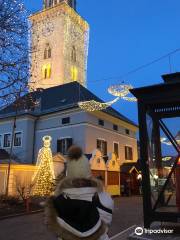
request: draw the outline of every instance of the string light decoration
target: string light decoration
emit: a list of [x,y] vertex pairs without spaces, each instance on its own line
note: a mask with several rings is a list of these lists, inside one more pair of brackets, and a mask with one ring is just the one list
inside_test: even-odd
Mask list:
[[[161,143],[165,144],[166,145],[171,146],[173,144],[171,142],[167,141],[167,138],[163,138],[165,137],[161,138]],[[180,139],[176,139],[177,142],[180,146]]]
[[[63,1],[62,1],[55,6],[55,7],[44,10],[31,16],[30,17],[32,28],[32,35],[33,49],[37,50],[32,52],[32,60],[36,60],[38,62],[37,66],[33,63],[32,70],[31,85],[33,85],[35,89],[38,88],[45,88],[48,86],[52,86],[59,85],[59,83],[67,83],[71,81],[72,67],[76,72],[73,78],[79,82],[86,87],[86,81],[87,59],[89,43],[89,25],[83,18],[82,19],[76,11]],[[59,40],[55,41],[54,37],[58,39],[56,35],[52,35],[57,31],[62,33],[63,38],[63,42],[61,42],[62,49],[61,56],[64,60],[63,67],[63,72],[60,76],[58,75],[53,78],[53,82],[45,81],[41,73],[42,64],[46,63],[42,59],[44,48],[44,39],[51,44],[52,54],[59,48]],[[76,61],[72,61],[71,55],[73,47],[75,47],[76,53]],[[52,62],[52,72],[54,68],[53,69],[54,62]]]
[[131,85],[123,84],[119,84],[117,85],[113,85],[108,88],[108,92],[114,96],[119,97],[125,97],[129,92],[129,90],[133,88]]
[[[64,15],[60,16],[64,19],[64,44],[63,53],[65,61],[65,75],[64,80],[67,81],[68,79],[72,79],[76,81],[79,81],[82,85],[86,86],[87,61],[88,57],[89,39],[89,27],[87,23],[71,8],[65,4]],[[75,47],[76,51],[76,61],[72,63],[71,54],[73,45]],[[73,68],[76,72],[75,75],[73,70],[73,76],[77,76],[72,78],[72,70]]]
[[50,146],[51,144],[52,138],[49,136],[44,136],[43,138],[43,142],[44,146],[39,150],[37,162],[38,169],[37,170],[34,174],[32,181],[34,184],[33,195],[38,196],[47,196],[51,194],[53,190],[53,188],[55,177],[54,171],[52,154]]
[[81,102],[78,103],[79,107],[84,110],[90,112],[96,111],[100,111],[105,109],[109,107],[119,100],[119,97],[115,98],[113,101],[102,103],[103,102],[98,102],[94,100],[87,101]]
[[129,90],[133,88],[132,85],[126,84],[119,84],[117,85],[113,85],[108,88],[108,91],[111,95],[120,97],[121,99],[131,102],[135,102],[138,100],[134,97],[130,97],[126,95],[130,94],[130,91]]

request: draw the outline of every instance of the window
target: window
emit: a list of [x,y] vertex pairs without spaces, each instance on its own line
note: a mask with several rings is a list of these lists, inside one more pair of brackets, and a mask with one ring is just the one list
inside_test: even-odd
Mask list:
[[47,79],[47,68],[45,68],[44,73],[44,78]]
[[72,66],[71,69],[71,78],[73,81],[77,81],[78,77],[78,70],[76,66]]
[[100,119],[99,118],[98,123],[100,126],[104,126],[104,121]]
[[2,135],[0,135],[0,148],[2,148]]
[[101,152],[103,156],[107,156],[107,142],[104,140],[97,139],[97,150],[98,148]]
[[20,132],[16,132],[14,138],[14,146],[21,146],[22,142],[22,133]]
[[6,147],[10,147],[11,145],[11,134],[4,134],[4,145],[5,149]]
[[43,79],[47,79],[51,78],[51,64],[45,64],[44,66],[43,64],[42,71]]
[[51,58],[51,49],[49,45],[50,44],[46,44],[46,46],[44,52],[44,59],[48,59]]
[[125,147],[125,160],[133,160],[133,151],[132,147],[126,146]]
[[129,129],[125,129],[125,132],[128,136],[130,134],[130,130]]
[[70,117],[65,117],[67,118],[62,118],[62,124],[69,124],[70,122]]
[[57,141],[57,152],[62,153],[60,154],[66,155],[68,150],[72,145],[73,143],[73,139],[71,138],[63,138],[65,139],[61,139]]
[[72,47],[71,58],[72,62],[75,63],[77,59],[76,56],[76,51],[75,46]]
[[119,157],[119,143],[115,143],[114,141],[113,148],[114,154],[115,154],[118,159]]
[[113,125],[113,130],[118,131],[118,126],[117,125]]
[[48,8],[49,7],[53,6],[52,5],[52,0],[49,0]]

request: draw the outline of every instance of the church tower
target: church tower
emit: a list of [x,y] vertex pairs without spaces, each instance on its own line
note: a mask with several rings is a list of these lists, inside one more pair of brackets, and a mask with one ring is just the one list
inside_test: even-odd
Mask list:
[[31,35],[31,44],[32,48],[31,55],[31,77],[29,85],[32,89],[44,88],[44,89],[75,81],[77,81],[84,86],[86,86],[86,78],[89,37],[89,25],[76,11],[76,0],[44,0],[43,9],[42,11],[32,15],[30,18],[32,28]]

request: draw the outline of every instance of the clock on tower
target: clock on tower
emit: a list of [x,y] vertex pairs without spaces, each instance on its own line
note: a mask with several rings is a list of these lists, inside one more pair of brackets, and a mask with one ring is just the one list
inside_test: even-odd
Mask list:
[[64,84],[73,81],[77,81],[86,87],[86,74],[88,51],[89,25],[76,11],[76,0],[44,0],[44,10],[30,16],[30,20],[32,24],[31,44],[32,46],[31,63],[31,77],[29,85],[32,89],[43,88],[48,88]]

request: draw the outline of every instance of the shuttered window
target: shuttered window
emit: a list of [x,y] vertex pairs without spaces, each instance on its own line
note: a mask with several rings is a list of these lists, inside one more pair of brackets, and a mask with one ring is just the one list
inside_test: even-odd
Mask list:
[[118,143],[114,143],[114,147],[113,145],[114,151],[114,153],[118,159],[119,155],[119,144]]
[[73,143],[73,139],[71,138],[65,138],[63,139],[57,140],[57,152],[62,153],[60,154],[66,155],[68,150],[72,145]]
[[101,152],[103,156],[107,156],[107,142],[105,140],[97,139],[97,150],[98,148]]
[[11,134],[4,134],[4,142],[3,146],[6,147],[10,147],[11,145]]
[[132,147],[126,146],[125,147],[125,160],[133,160],[133,151]]

